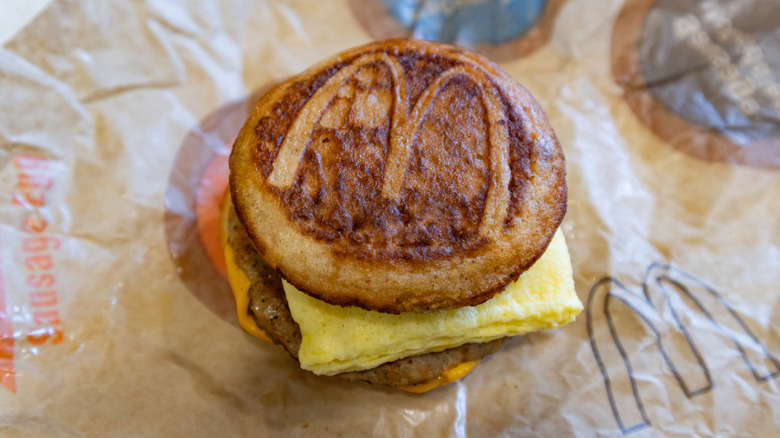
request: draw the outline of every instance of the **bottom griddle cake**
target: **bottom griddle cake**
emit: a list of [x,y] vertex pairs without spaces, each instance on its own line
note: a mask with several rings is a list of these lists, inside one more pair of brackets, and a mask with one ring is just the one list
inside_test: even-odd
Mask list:
[[[249,311],[256,323],[268,336],[273,342],[281,346],[293,357],[297,359],[302,336],[299,326],[292,318],[279,274],[265,262],[252,245],[249,237],[238,219],[228,195],[223,206],[227,223],[226,244],[232,249],[235,264],[247,277],[251,283],[249,290]],[[418,355],[383,364],[373,369],[339,374],[336,376],[351,381],[364,381],[395,387],[404,387],[417,385],[435,380],[445,373],[463,363],[476,361],[498,351],[507,338],[503,338],[485,343],[472,343],[440,352]]]

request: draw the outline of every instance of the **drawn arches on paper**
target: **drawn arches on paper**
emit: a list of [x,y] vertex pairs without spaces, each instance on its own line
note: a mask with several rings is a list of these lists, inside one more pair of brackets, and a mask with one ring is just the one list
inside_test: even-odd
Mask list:
[[[670,265],[653,264],[647,270],[640,294],[629,289],[615,277],[606,277],[597,282],[590,291],[586,308],[587,325],[590,344],[604,381],[610,406],[616,421],[624,435],[650,427],[651,423],[638,388],[631,361],[615,325],[612,303],[619,302],[625,305],[638,316],[654,337],[660,353],[686,397],[690,400],[715,389],[715,382],[689,327],[683,322],[680,311],[687,308],[680,298],[685,295],[696,311],[700,312],[717,332],[730,339],[740,354],[755,380],[760,383],[780,376],[780,363],[757,338],[740,316],[718,291],[699,280]],[[609,348],[615,348],[622,359],[624,367],[607,367],[602,354]],[[630,387],[630,396],[618,389]]]

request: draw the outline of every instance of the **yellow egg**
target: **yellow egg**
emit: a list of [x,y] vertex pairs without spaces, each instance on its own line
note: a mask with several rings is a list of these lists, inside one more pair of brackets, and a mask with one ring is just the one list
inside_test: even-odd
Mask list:
[[301,367],[321,375],[332,375],[344,372],[370,369],[384,363],[419,354],[441,351],[474,342],[485,342],[504,337],[524,334],[533,331],[558,327],[573,321],[583,308],[574,288],[571,264],[564,236],[559,230],[545,253],[533,266],[502,292],[483,304],[428,314],[385,314],[353,307],[344,308],[328,304],[304,294],[285,281],[284,288],[293,318],[301,326],[302,340],[299,352]]

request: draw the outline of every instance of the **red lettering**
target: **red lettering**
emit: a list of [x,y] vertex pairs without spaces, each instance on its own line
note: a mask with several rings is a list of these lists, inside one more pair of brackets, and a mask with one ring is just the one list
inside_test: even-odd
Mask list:
[[17,169],[23,169],[28,170],[30,169],[47,170],[49,169],[49,160],[43,157],[38,156],[26,155],[19,155],[14,158],[14,164]]
[[30,331],[26,336],[29,344],[36,346],[44,344],[47,340],[51,340],[51,345],[55,345],[61,342],[63,338],[63,333],[59,328],[51,327],[41,328]]
[[44,193],[53,186],[53,179],[47,175],[39,174],[20,173],[18,176],[17,189],[12,198],[12,203],[16,205],[28,205],[36,207],[43,207],[45,203]]
[[34,233],[36,234],[44,232],[47,229],[48,225],[47,221],[37,214],[30,216],[22,223],[21,230],[27,233]]
[[57,302],[57,298],[56,293],[53,289],[49,291],[39,291],[30,293],[31,305],[33,307],[51,307],[56,306]]
[[56,325],[60,325],[59,312],[58,310],[50,310],[46,311],[38,311],[33,313],[33,319],[36,324],[41,325],[47,325],[51,326]]
[[22,242],[24,252],[36,252],[48,250],[57,250],[60,246],[60,242],[58,238],[51,237],[37,236],[39,237],[25,238]]
[[34,174],[22,173],[18,175],[18,182],[17,187],[24,190],[35,189],[42,189],[41,191],[47,190],[51,188],[53,184],[53,180],[50,176],[42,174]]
[[[44,272],[27,274],[26,284],[29,289],[29,298],[30,306],[33,310],[32,319],[37,327],[26,332],[25,337],[29,345],[38,346],[46,344],[55,345],[61,342],[64,338],[62,330],[57,327],[61,324],[59,311],[55,308],[58,304],[57,292],[53,289],[56,282],[54,272]],[[24,155],[14,157],[14,165],[17,170],[17,182],[16,189],[12,195],[12,203],[29,209],[45,206],[45,197],[48,190],[52,189],[55,182],[51,174],[50,161],[43,157]],[[55,237],[43,236],[50,224],[38,212],[32,212],[21,224],[20,230],[28,235],[22,239],[22,251],[28,255],[23,262],[27,271],[52,271],[54,266],[52,252],[61,248],[61,240]],[[0,335],[0,361],[7,360],[12,362],[14,353],[14,338],[10,335]],[[13,373],[10,382],[4,378],[0,369],[0,384],[7,386],[13,391]]]
[[28,257],[25,259],[24,264],[27,269],[32,271],[37,270],[51,270],[53,266],[52,258],[50,254],[42,254]]
[[11,334],[7,335],[0,336],[0,360],[12,360],[14,356],[14,339]]
[[55,277],[51,274],[47,273],[45,274],[38,274],[40,275],[32,274],[28,275],[27,280],[27,285],[33,288],[38,289],[45,288],[49,288],[53,286],[55,282]]
[[12,196],[12,204],[17,205],[22,205],[28,207],[43,207],[45,204],[45,195],[46,191],[52,188],[54,181],[52,177],[47,174],[49,171],[49,160],[41,157],[29,156],[16,156],[14,163],[18,171],[16,191]]
[[[36,192],[29,190],[23,190],[21,193],[17,192],[14,193],[12,199],[12,205],[27,205],[35,207],[42,207],[45,205],[44,194],[42,191]],[[34,196],[35,193],[38,196]]]

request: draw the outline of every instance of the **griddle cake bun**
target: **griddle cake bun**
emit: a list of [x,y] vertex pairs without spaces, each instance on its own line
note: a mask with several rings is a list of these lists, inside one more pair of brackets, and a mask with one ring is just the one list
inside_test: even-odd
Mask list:
[[[257,253],[251,243],[249,237],[237,218],[228,194],[222,207],[222,220],[226,222],[225,244],[232,250],[234,263],[247,277],[251,283],[249,290],[249,311],[257,326],[263,330],[274,343],[284,348],[297,361],[301,340],[301,334],[299,326],[292,317],[284,292],[280,276]],[[477,361],[499,350],[505,341],[505,337],[488,343],[471,343],[439,352],[414,356],[383,364],[375,368],[362,371],[341,373],[336,376],[351,381],[364,381],[394,387],[407,387],[434,382],[448,370],[451,370],[464,363]]]
[[430,312],[480,304],[504,289],[543,254],[566,211],[565,159],[546,116],[532,96],[493,62],[450,45],[410,40],[387,40],[345,51],[275,86],[259,102],[239,134],[230,159],[230,186],[237,213],[253,244],[268,264],[299,290],[328,303],[388,313]]

